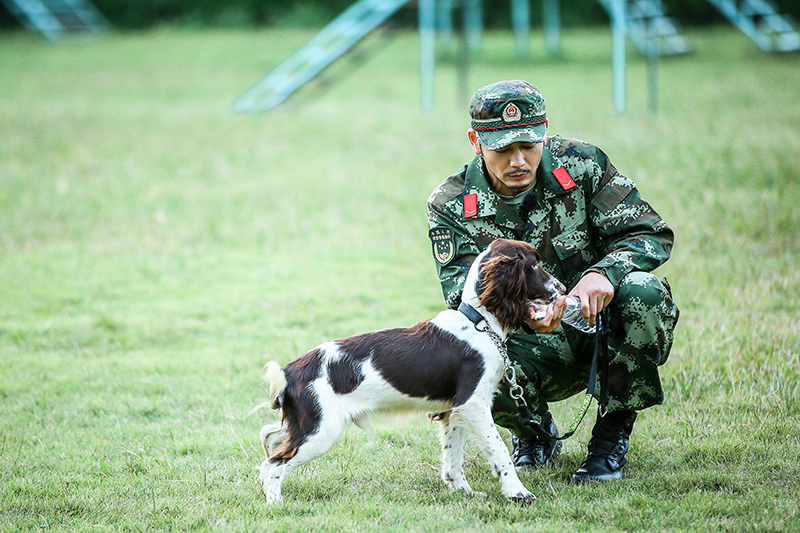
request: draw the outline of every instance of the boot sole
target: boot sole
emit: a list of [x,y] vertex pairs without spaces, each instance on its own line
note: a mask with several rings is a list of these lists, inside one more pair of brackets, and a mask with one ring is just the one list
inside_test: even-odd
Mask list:
[[622,470],[612,473],[592,476],[586,475],[587,476],[579,475],[576,473],[571,476],[571,480],[572,484],[577,485],[594,482],[606,482],[619,480],[623,477],[623,473]]

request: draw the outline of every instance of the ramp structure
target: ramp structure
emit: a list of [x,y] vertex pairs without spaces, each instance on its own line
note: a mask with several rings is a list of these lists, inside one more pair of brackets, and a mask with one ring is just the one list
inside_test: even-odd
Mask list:
[[777,13],[776,9],[768,0],[709,0],[729,21],[735,25],[757,45],[763,52],[787,52],[800,50],[800,36],[797,32],[788,18]]
[[[660,0],[625,0],[625,31],[640,52],[645,55],[650,53],[649,48],[652,39],[659,55],[674,55],[688,53],[691,49],[685,38],[679,32],[676,22],[671,18],[665,15]],[[613,0],[598,0],[611,16],[613,13]]]
[[53,42],[68,33],[100,33],[106,31],[110,26],[107,20],[89,0],[0,0],[23,26],[29,30],[40,33]]
[[324,28],[305,45],[273,70],[237,99],[233,104],[233,109],[237,112],[248,112],[255,113],[267,111],[282,103],[290,94],[317,75],[322,70],[347,51],[362,38],[383,23],[400,8],[411,0],[360,0],[352,5]]
[[[436,33],[447,43],[452,32],[452,11],[457,3],[464,11],[464,30],[467,51],[474,52],[479,49],[482,29],[480,0],[357,0],[306,44],[239,97],[232,105],[234,111],[256,113],[268,111],[286,100],[294,91],[313,78],[370,32],[378,27],[403,6],[416,1],[419,10],[421,99],[423,111],[433,110],[433,82],[435,66]],[[690,51],[691,47],[672,18],[666,16],[660,0],[598,0],[611,17],[613,40],[613,65],[615,84],[615,106],[621,113],[624,108],[625,37],[629,37],[641,53],[647,56],[652,102],[657,101],[657,74],[658,56],[683,54]],[[708,0],[765,52],[780,52],[800,50],[800,38],[789,19],[778,14],[768,0]],[[529,0],[512,0],[512,19],[518,57],[528,58],[529,32]],[[558,56],[560,47],[560,0],[542,0],[546,48],[552,56]],[[88,3],[88,0],[0,0],[7,4],[41,3]]]

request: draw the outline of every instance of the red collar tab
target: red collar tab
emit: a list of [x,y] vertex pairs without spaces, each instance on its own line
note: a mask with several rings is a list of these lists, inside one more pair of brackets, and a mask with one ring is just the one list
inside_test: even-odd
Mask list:
[[477,193],[472,193],[464,196],[464,218],[471,218],[477,215]]
[[565,191],[571,190],[577,186],[576,184],[567,171],[563,166],[562,166],[552,171],[552,173],[557,180]]

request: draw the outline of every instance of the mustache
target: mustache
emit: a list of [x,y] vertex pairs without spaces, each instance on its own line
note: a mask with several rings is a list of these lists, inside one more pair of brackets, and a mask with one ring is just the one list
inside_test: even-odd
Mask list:
[[522,173],[530,174],[532,170],[522,167],[524,168],[511,169],[513,170],[503,173],[504,177],[510,177],[517,174]]

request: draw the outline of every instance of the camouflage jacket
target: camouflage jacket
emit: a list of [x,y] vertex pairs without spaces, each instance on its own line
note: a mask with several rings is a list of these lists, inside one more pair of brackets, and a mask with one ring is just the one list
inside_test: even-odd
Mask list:
[[433,252],[447,307],[457,307],[469,267],[476,256],[497,237],[528,241],[540,252],[545,268],[571,289],[588,271],[601,272],[617,289],[622,278],[632,271],[651,271],[669,259],[674,239],[673,232],[647,202],[642,199],[633,181],[618,172],[606,155],[598,147],[576,140],[554,136],[547,139],[534,186],[524,193],[526,197],[520,207],[510,206],[492,190],[485,176],[482,156],[477,156],[457,173],[449,177],[432,192],[426,204]]

